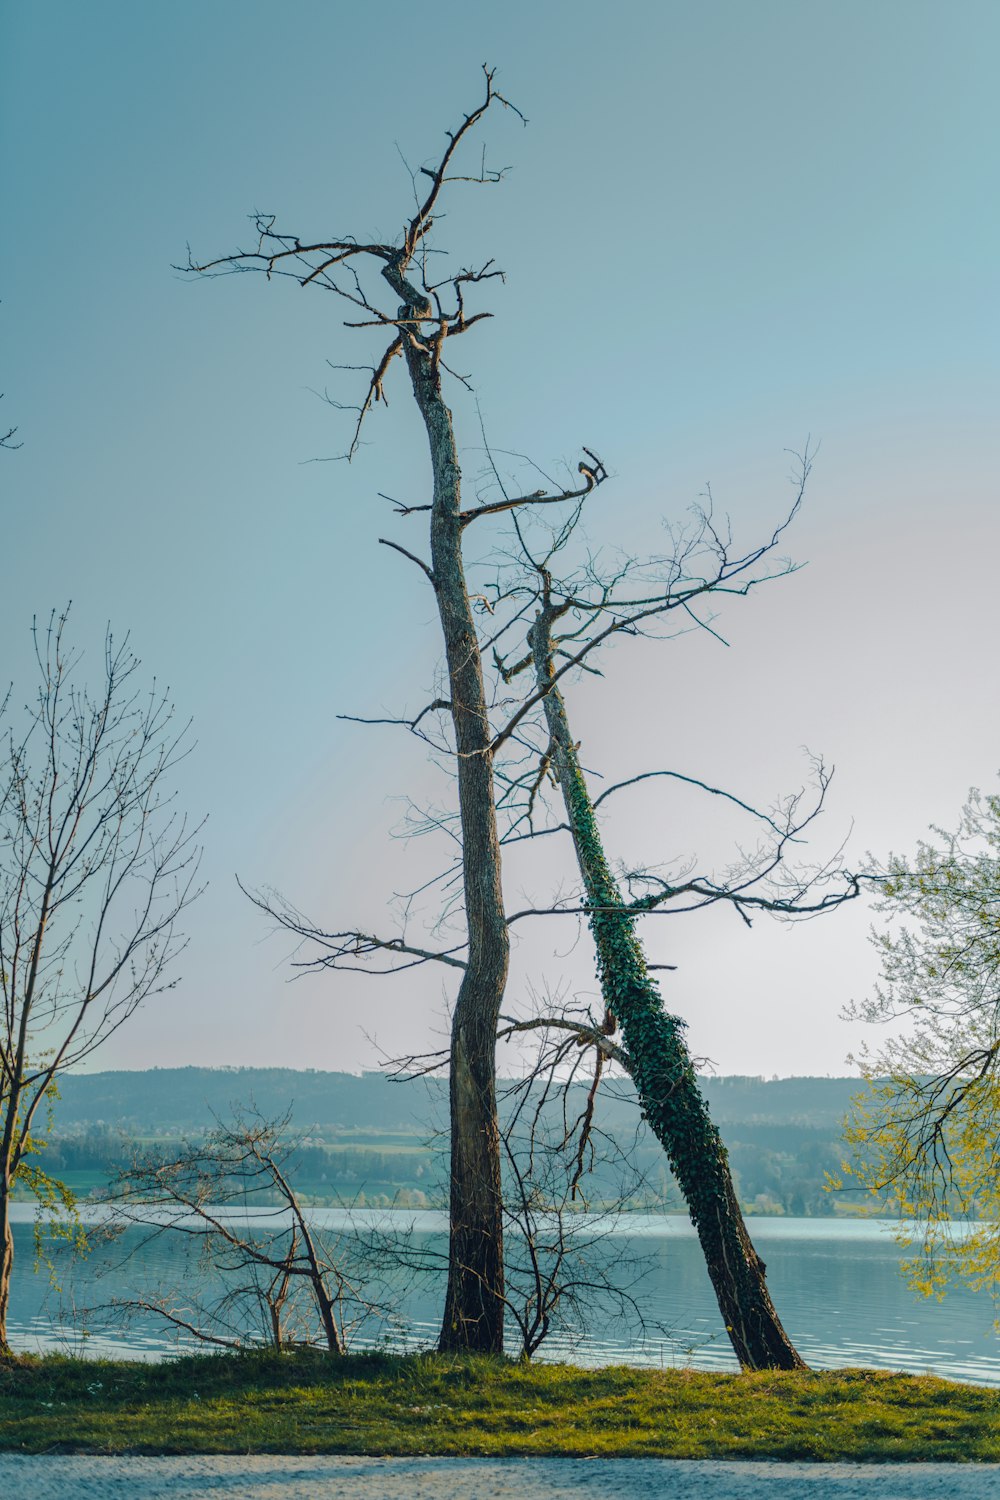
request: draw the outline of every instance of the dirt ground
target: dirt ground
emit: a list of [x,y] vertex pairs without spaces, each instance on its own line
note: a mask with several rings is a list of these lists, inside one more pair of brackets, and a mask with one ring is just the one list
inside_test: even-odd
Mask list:
[[1000,1493],[1000,1464],[876,1465],[604,1459],[483,1459],[240,1457],[125,1457],[0,1455],[0,1495],[9,1500],[197,1500],[226,1496],[248,1500],[579,1500],[580,1496],[620,1500],[846,1500],[996,1500]]

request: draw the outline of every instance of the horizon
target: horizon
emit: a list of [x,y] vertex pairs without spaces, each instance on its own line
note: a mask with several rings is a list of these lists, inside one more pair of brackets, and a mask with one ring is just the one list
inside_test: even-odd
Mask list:
[[[175,1063],[164,1065],[158,1064],[134,1067],[96,1068],[89,1070],[74,1069],[63,1074],[63,1078],[94,1078],[109,1073],[122,1074],[156,1072],[195,1071],[230,1073],[253,1072],[287,1072],[307,1075],[360,1078],[377,1077],[392,1083],[404,1083],[426,1078],[438,1082],[447,1082],[447,1073],[419,1072],[407,1075],[394,1075],[378,1068],[354,1070],[299,1067],[283,1064],[219,1064]],[[779,1075],[700,1073],[696,1075],[704,1082],[728,1082],[767,1083],[810,1080],[863,1083],[860,1074],[785,1074]],[[522,1074],[502,1074],[498,1072],[496,1082],[518,1082]],[[622,1082],[627,1075],[613,1075],[612,1082]]]

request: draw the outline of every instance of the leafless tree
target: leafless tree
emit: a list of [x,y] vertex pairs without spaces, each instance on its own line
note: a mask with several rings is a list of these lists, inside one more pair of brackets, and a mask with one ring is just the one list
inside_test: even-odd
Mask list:
[[[279,1349],[290,1343],[319,1343],[331,1356],[344,1354],[352,1322],[385,1314],[360,1288],[365,1276],[356,1238],[349,1233],[331,1240],[311,1219],[295,1188],[290,1160],[299,1142],[289,1128],[289,1118],[268,1119],[249,1106],[167,1159],[154,1151],[140,1154],[113,1185],[107,1201],[106,1233],[115,1241],[126,1230],[141,1231],[140,1242],[129,1245],[130,1256],[160,1237],[183,1237],[196,1252],[203,1294],[192,1291],[193,1276],[181,1286],[151,1290],[113,1303],[113,1311],[127,1321],[151,1313],[197,1341],[234,1348],[261,1341]],[[222,1281],[217,1296],[210,1289],[215,1277]]]
[[[830,776],[818,762],[813,799],[800,792],[767,813],[695,777],[664,770],[644,772],[608,787],[592,804],[578,744],[571,733],[564,689],[615,635],[674,634],[676,616],[688,627],[713,629],[703,611],[791,570],[774,551],[799,506],[810,469],[809,449],[795,461],[795,500],[782,522],[755,547],[741,552],[705,509],[697,512],[694,525],[675,535],[671,554],[641,562],[619,559],[612,569],[593,557],[558,578],[554,571],[578,529],[580,504],[560,527],[537,527],[529,542],[530,523],[515,520],[515,560],[483,594],[495,639],[501,639],[513,623],[530,620],[525,654],[493,657],[506,686],[525,674],[530,684],[506,721],[507,741],[518,748],[512,772],[500,773],[506,844],[568,832],[584,887],[582,896],[512,913],[508,921],[559,915],[587,918],[595,943],[605,1006],[605,1017],[570,1017],[563,1009],[524,1021],[509,1017],[504,1036],[550,1027],[593,1052],[595,1094],[606,1059],[625,1069],[633,1079],[644,1114],[664,1147],[697,1229],[727,1331],[744,1368],[795,1368],[801,1363],[776,1314],[766,1285],[765,1268],[751,1243],[730,1174],[725,1148],[708,1112],[679,1018],[666,1012],[637,931],[640,920],[725,903],[749,925],[757,911],[790,920],[826,913],[858,895],[862,878],[840,867],[836,857],[816,867],[788,861],[823,808]],[[616,877],[605,853],[597,808],[614,795],[657,778],[671,778],[725,801],[758,825],[757,845],[722,875],[686,871],[670,878],[653,869],[626,870]],[[543,817],[549,786],[559,787],[565,822]],[[621,1025],[624,1035],[620,1048],[611,1039]]]
[[[462,882],[467,936],[464,958],[420,949],[416,959],[443,962],[462,973],[453,1009],[450,1079],[451,1107],[451,1260],[440,1347],[498,1352],[503,1348],[503,1217],[501,1195],[501,1147],[496,1113],[495,1034],[508,972],[509,940],[503,901],[493,765],[496,748],[473,607],[466,581],[462,544],[471,525],[523,508],[563,503],[588,493],[605,477],[602,465],[585,451],[576,480],[553,492],[540,491],[469,505],[463,500],[460,454],[443,386],[452,342],[491,314],[467,308],[469,295],[502,273],[490,262],[435,278],[430,237],[449,184],[499,182],[503,171],[460,169],[460,152],[484,116],[497,105],[518,114],[495,86],[493,71],[484,68],[485,96],[448,136],[447,145],[433,167],[423,167],[414,182],[427,179],[397,243],[372,242],[344,234],[306,238],[278,231],[273,215],[255,215],[255,248],[204,262],[189,261],[188,270],[204,275],[256,271],[330,293],[353,310],[348,327],[376,330],[383,338],[358,407],[348,458],[354,454],[365,418],[385,396],[385,382],[396,357],[402,361],[427,434],[432,474],[430,502],[396,506],[398,514],[429,516],[429,561],[391,538],[381,540],[418,567],[434,592],[449,677],[446,697],[436,698],[417,717],[412,727],[439,713],[450,716],[462,850]],[[407,943],[357,932],[349,940],[359,955],[372,950],[406,957]]]
[[16,1181],[27,1182],[43,1195],[53,1187],[32,1157],[44,1140],[44,1106],[54,1098],[58,1076],[92,1055],[149,997],[174,986],[168,970],[184,943],[175,924],[194,896],[198,854],[196,834],[175,807],[168,776],[185,751],[185,730],[176,731],[170,700],[154,685],[146,692],[138,686],[139,662],[127,644],[106,636],[101,685],[95,692],[76,684],[78,662],[65,643],[66,614],[52,615],[47,626],[34,628],[39,683],[20,726],[7,725],[0,785],[0,1096],[0,1352],[7,1352],[7,1319],[13,1251],[9,1201]]
[[[596,807],[614,793],[670,772],[641,773],[607,789],[594,803],[572,732],[563,687],[593,664],[597,652],[615,634],[637,635],[653,629],[670,631],[673,618],[711,630],[702,611],[790,570],[791,565],[776,556],[776,548],[800,504],[811,465],[808,448],[796,463],[794,503],[782,522],[757,546],[741,552],[705,509],[666,558],[624,562],[610,573],[592,559],[560,579],[554,571],[579,524],[579,507],[560,528],[549,528],[540,552],[515,521],[522,575],[496,586],[492,613],[513,602],[532,615],[524,655],[496,663],[506,683],[525,673],[532,685],[510,723],[516,724],[526,763],[505,789],[512,838],[524,839],[559,830],[569,833],[584,889],[582,900],[549,909],[587,917],[594,941],[606,1012],[598,1030],[606,1038],[622,1027],[623,1045],[619,1058],[632,1076],[643,1112],[661,1143],[689,1208],[733,1347],[744,1368],[794,1368],[802,1365],[775,1312],[766,1284],[764,1266],[751,1243],[731,1178],[725,1149],[698,1084],[682,1021],[667,1012],[646,959],[637,926],[642,918],[727,902],[748,925],[758,910],[790,919],[829,911],[859,894],[859,878],[832,861],[818,868],[791,869],[787,858],[822,808],[830,775],[817,764],[815,801],[810,805],[800,793],[768,814],[759,814],[744,801],[691,777],[678,778],[732,803],[754,818],[760,831],[758,846],[721,879],[687,872],[669,879],[654,870],[627,871],[618,879],[605,853]],[[559,787],[566,822],[539,829],[534,823],[548,783]],[[599,1038],[580,1028],[580,1043],[593,1043],[599,1073],[603,1049]],[[525,909],[510,920],[544,913]]]
[[[722,1140],[711,1120],[684,1037],[684,1024],[665,1010],[636,929],[641,909],[623,897],[606,858],[599,827],[570,728],[563,694],[555,679],[556,623],[570,612],[566,600],[553,600],[550,577],[543,572],[543,596],[530,633],[535,679],[540,689],[548,687],[542,700],[550,739],[547,752],[553,776],[561,788],[569,828],[586,892],[586,900],[606,1008],[604,1029],[613,1032],[620,1024],[629,1053],[630,1068],[646,1118],[664,1146],[698,1232],[726,1328],[743,1368],[795,1368],[803,1365],[780,1322],[766,1286],[764,1264],[753,1247],[739,1205]],[[670,898],[664,881],[656,894]]]

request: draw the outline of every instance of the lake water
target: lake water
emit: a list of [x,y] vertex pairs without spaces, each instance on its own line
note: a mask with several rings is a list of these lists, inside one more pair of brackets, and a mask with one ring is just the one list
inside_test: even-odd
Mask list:
[[[918,1373],[931,1372],[957,1380],[1000,1386],[1000,1345],[993,1323],[997,1310],[988,1294],[955,1289],[942,1302],[921,1298],[909,1290],[899,1273],[901,1254],[888,1224],[877,1220],[750,1218],[747,1226],[768,1268],[768,1286],[785,1327],[806,1363],[818,1368],[861,1365]],[[211,1278],[184,1260],[184,1236],[162,1235],[143,1246],[136,1230],[109,1256],[105,1249],[78,1263],[61,1251],[55,1258],[61,1291],[52,1290],[46,1271],[33,1272],[32,1208],[15,1205],[16,1260],[11,1299],[10,1339],[15,1348],[157,1358],[192,1345],[147,1314],[123,1331],[99,1306],[146,1291],[181,1289],[195,1273],[207,1289]],[[614,1319],[595,1302],[587,1305],[586,1328],[554,1333],[543,1347],[542,1357],[570,1359],[583,1364],[627,1363],[729,1370],[736,1368],[691,1225],[680,1217],[628,1215],[594,1252],[617,1267],[641,1260],[646,1268],[639,1294],[645,1316],[645,1331],[637,1318]],[[436,1340],[442,1299],[441,1279],[415,1277],[404,1271],[395,1275],[392,1296],[399,1316],[391,1338],[406,1346],[429,1346]],[[354,1212],[353,1220],[364,1231],[375,1225],[411,1228],[410,1249],[440,1254],[445,1245],[443,1215],[398,1210],[395,1214]],[[311,1217],[328,1233],[351,1233],[344,1211],[315,1209]],[[386,1339],[386,1330],[370,1324],[358,1330],[355,1348]],[[87,1338],[81,1339],[74,1309],[86,1308]]]

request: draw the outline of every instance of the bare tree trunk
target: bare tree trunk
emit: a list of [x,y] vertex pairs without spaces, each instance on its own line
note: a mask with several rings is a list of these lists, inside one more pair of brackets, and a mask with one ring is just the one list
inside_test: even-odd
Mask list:
[[[493,105],[524,117],[494,86],[494,70],[484,66],[485,97],[451,132],[436,169],[420,169],[431,182],[397,244],[362,242],[352,238],[305,243],[298,237],[275,234],[273,216],[258,215],[259,249],[188,266],[194,272],[255,269],[271,275],[282,262],[295,260],[299,284],[320,286],[372,315],[353,327],[381,327],[391,339],[371,374],[348,455],[354,454],[365,417],[384,396],[384,380],[397,355],[405,359],[413,393],[427,429],[432,465],[431,566],[394,542],[387,543],[420,565],[435,589],[450,681],[450,709],[454,726],[469,954],[453,1014],[451,1053],[452,1174],[449,1279],[440,1348],[502,1352],[504,1295],[500,1150],[495,1081],[496,1028],[508,970],[509,941],[503,903],[493,775],[494,740],[490,729],[479,648],[462,562],[462,531],[469,519],[540,501],[536,494],[481,506],[461,515],[460,472],[450,413],[441,393],[444,345],[491,314],[466,312],[466,293],[501,274],[490,259],[478,270],[466,268],[438,282],[429,279],[426,239],[439,216],[437,203],[447,183],[500,181],[504,174],[481,165],[478,175],[452,171],[456,150]],[[403,305],[394,318],[369,298],[358,276],[356,264],[374,266]],[[581,496],[598,482],[595,472],[581,465],[582,488],[547,498],[552,504]]]
[[341,1356],[346,1352],[337,1322],[335,1299],[330,1296],[327,1289],[325,1276],[311,1231],[298,1199],[277,1163],[271,1157],[271,1165],[275,1178],[285,1195],[298,1221],[309,1267],[309,1280],[330,1355]]
[[13,1233],[10,1215],[11,1193],[19,1155],[15,1133],[19,1115],[20,1090],[15,1082],[8,1085],[6,1096],[0,1096],[5,1112],[2,1135],[0,1135],[0,1357],[10,1353],[7,1335],[10,1292],[14,1257]]
[[[445,645],[457,758],[458,793],[463,852],[463,876],[468,935],[468,959],[453,1013],[450,1068],[451,1161],[449,1278],[439,1344],[442,1351],[467,1349],[495,1354],[503,1351],[504,1284],[500,1138],[497,1117],[495,1070],[496,1033],[508,969],[509,941],[502,894],[500,849],[495,810],[491,732],[478,642],[462,561],[461,476],[450,412],[441,393],[439,360],[415,338],[404,344],[412,387],[428,433],[433,472],[431,548],[433,582]],[[389,267],[385,276],[406,298],[400,318],[427,316],[434,308]]]
[[0,1358],[10,1353],[7,1335],[7,1325],[11,1279],[14,1255],[13,1235],[10,1219],[10,1195],[9,1184],[5,1181],[0,1183]]
[[632,913],[628,911],[605,857],[597,822],[569,728],[564,701],[553,679],[551,626],[557,612],[546,602],[529,632],[536,676],[551,737],[552,765],[558,777],[588,902],[603,994],[609,1014],[620,1024],[643,1114],[664,1148],[698,1235],[725,1326],[741,1366],[746,1369],[806,1368],[780,1323],[767,1288],[764,1264],[753,1247],[733,1186],[726,1149],[710,1117],[683,1034],[684,1022],[667,1013],[655,983],[649,975]]
[[318,1274],[313,1281],[313,1292],[327,1344],[327,1350],[331,1355],[340,1356],[345,1353],[344,1347],[337,1324],[333,1299],[327,1293],[322,1276]]

